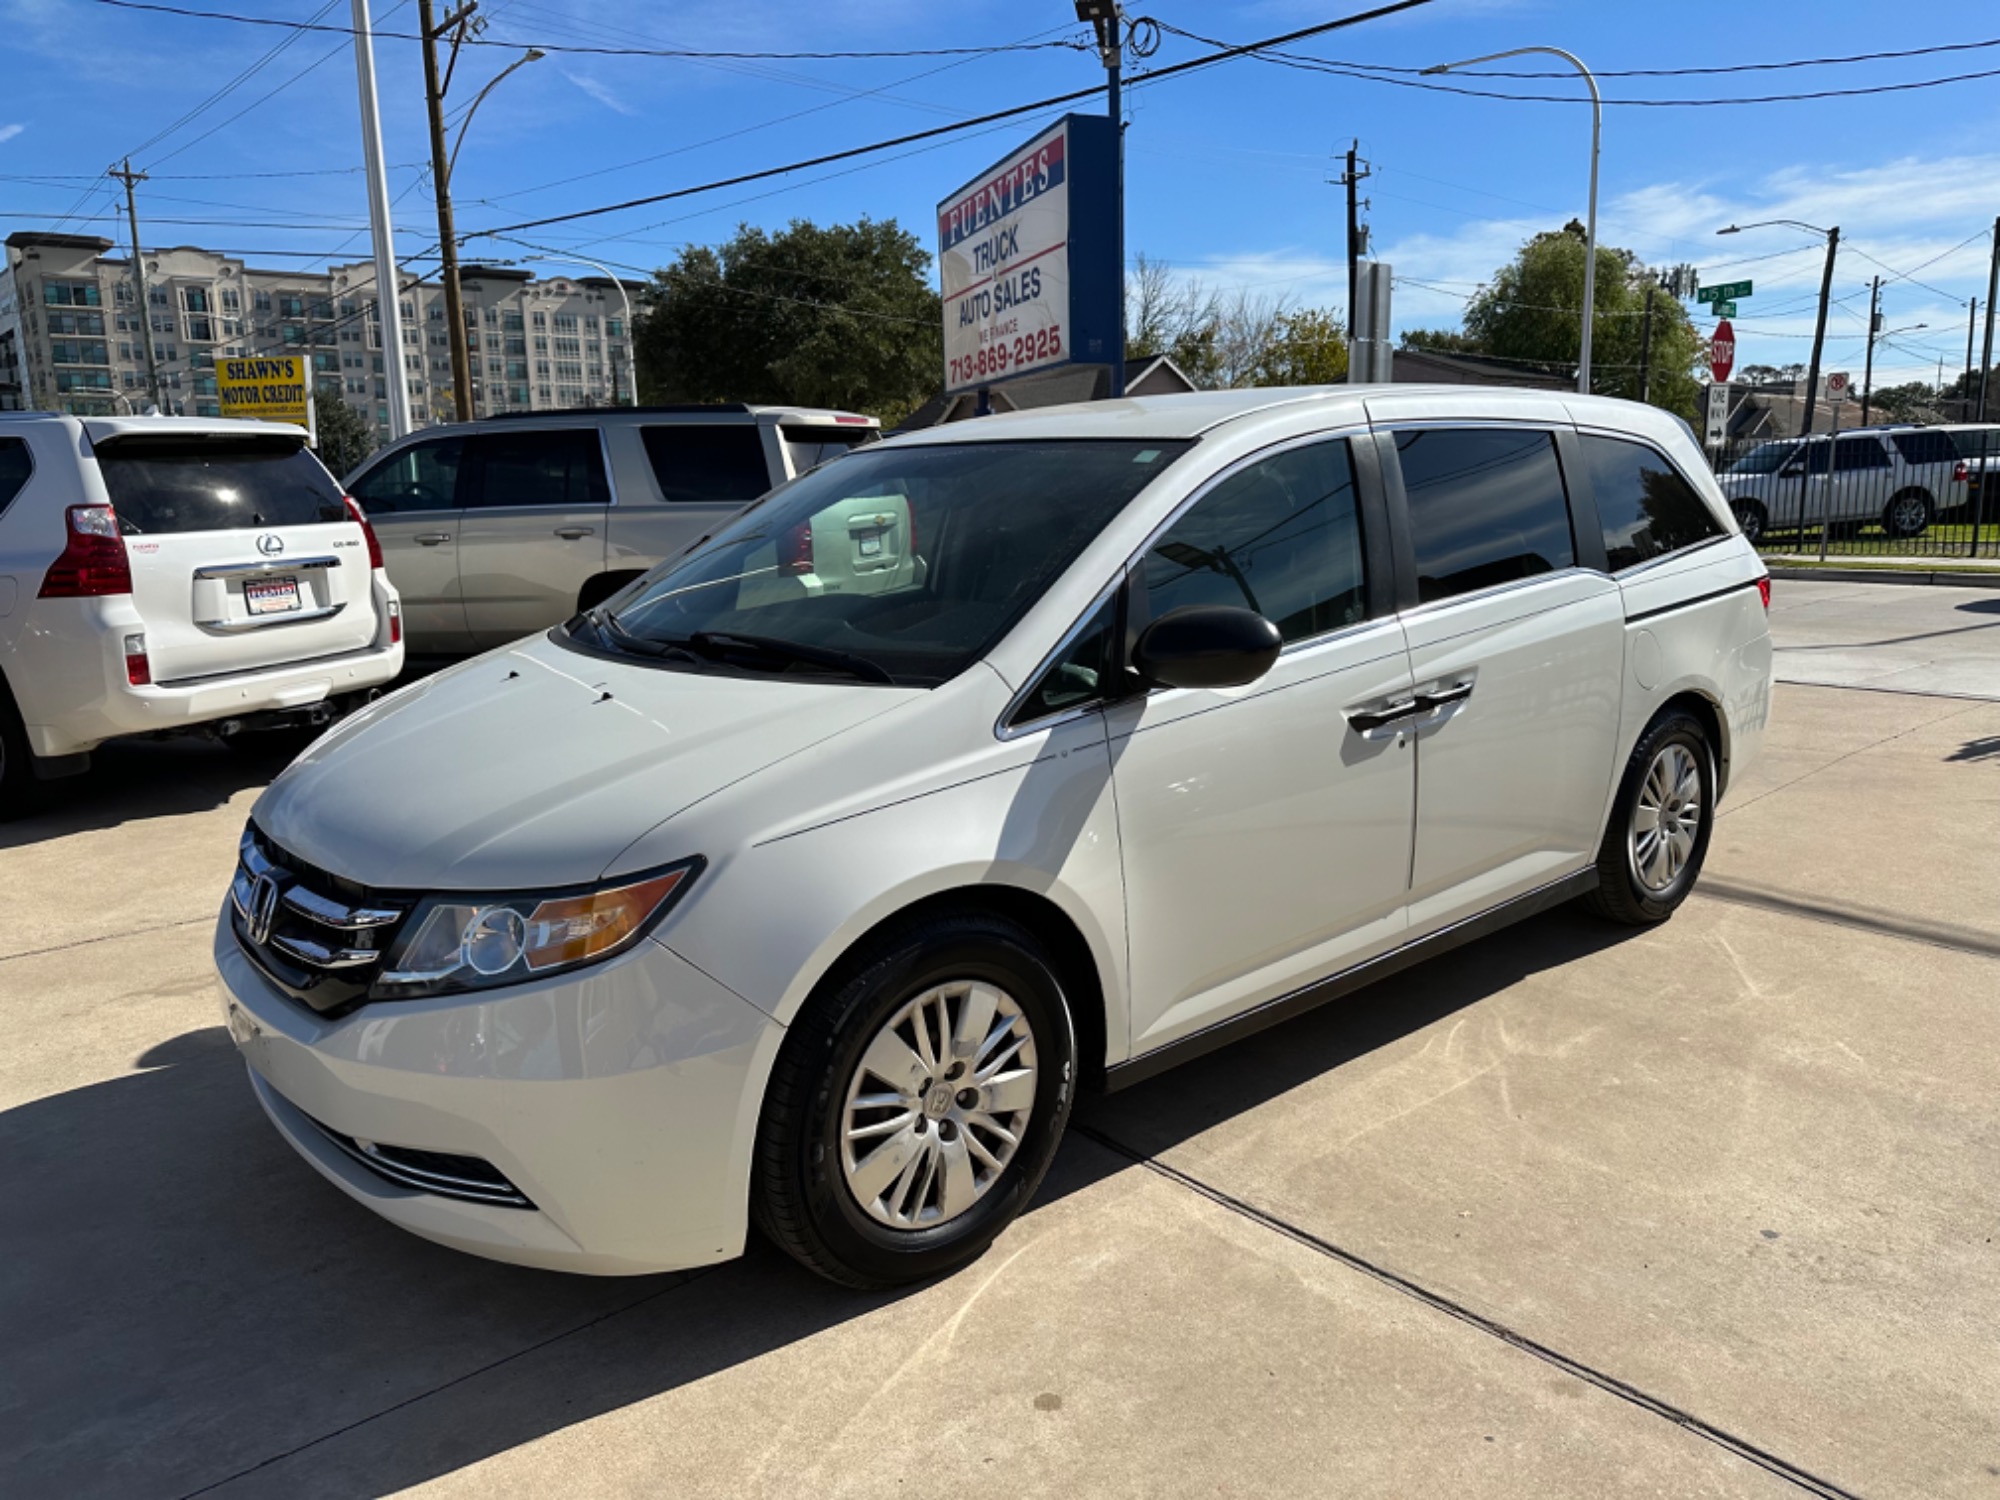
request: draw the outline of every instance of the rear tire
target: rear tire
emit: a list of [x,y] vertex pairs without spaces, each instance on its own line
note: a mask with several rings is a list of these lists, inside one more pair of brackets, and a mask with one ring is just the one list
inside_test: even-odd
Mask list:
[[889,930],[867,943],[807,1005],[784,1039],[766,1093],[754,1159],[751,1208],[759,1229],[802,1264],[838,1283],[869,1290],[917,1281],[954,1271],[979,1256],[1025,1207],[1050,1165],[1072,1106],[1075,1066],[1075,1036],[1055,965],[1031,932],[997,915],[968,912],[927,917]]
[[1714,820],[1715,758],[1704,727],[1692,714],[1675,710],[1661,717],[1641,736],[1629,759],[1597,859],[1598,887],[1584,900],[1600,917],[1627,925],[1652,925],[1668,919],[1690,892],[1702,867]]
[[1733,503],[1732,509],[1744,538],[1755,546],[1760,542],[1768,528],[1768,514],[1759,502],[1748,500],[1740,500]]
[[1911,489],[1899,493],[1891,499],[1882,516],[1883,531],[1891,538],[1906,539],[1920,535],[1929,528],[1932,518],[1932,500],[1929,494],[1919,489]]

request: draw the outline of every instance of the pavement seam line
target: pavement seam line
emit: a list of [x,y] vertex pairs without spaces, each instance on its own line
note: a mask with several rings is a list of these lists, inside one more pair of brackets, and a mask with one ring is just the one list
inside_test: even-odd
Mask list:
[[1071,1123],[1070,1129],[1140,1166],[1240,1216],[1548,1364],[1615,1397],[1663,1419],[1822,1500],[1862,1500],[1857,1493],[1821,1477],[1656,1396],[1540,1342],[1400,1274],[1383,1267],[1134,1148],[1092,1126]]
[[[1719,810],[1716,815],[1717,820],[1749,807],[1770,796],[1798,785],[1849,759],[1921,730],[1976,711],[1979,707],[1990,704],[1994,700],[1978,699],[1970,700],[1952,699],[1968,703],[1965,708],[1944,713],[1841,755],[1794,778],[1745,801]],[[1835,691],[1850,691],[1858,689],[1834,688]],[[1787,684],[1806,686],[1821,686],[1817,684]],[[1901,694],[1900,696],[1942,696]]]
[[0,955],[0,963],[65,951],[97,943],[162,932],[212,921],[211,916],[198,916],[191,918],[145,927],[133,928],[42,948]]
[[1842,910],[1838,907],[1764,891],[1713,878],[1697,884],[1688,895],[1835,926],[1893,940],[1903,940],[1982,958],[2000,958],[2000,940],[1975,930],[1928,923],[1904,923],[1900,925],[1857,909]]
[[697,1282],[720,1267],[711,1265],[683,1275],[682,1279],[510,1353],[382,1408],[183,1494],[179,1500],[193,1500],[379,1420],[600,1325]]

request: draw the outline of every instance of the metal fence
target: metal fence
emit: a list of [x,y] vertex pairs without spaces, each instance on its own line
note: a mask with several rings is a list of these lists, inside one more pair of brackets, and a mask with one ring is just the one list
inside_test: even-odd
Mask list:
[[1767,554],[1819,557],[2000,558],[2000,424],[1894,425],[1847,429],[1808,438],[1733,441],[1710,450],[1710,461],[1744,531]]

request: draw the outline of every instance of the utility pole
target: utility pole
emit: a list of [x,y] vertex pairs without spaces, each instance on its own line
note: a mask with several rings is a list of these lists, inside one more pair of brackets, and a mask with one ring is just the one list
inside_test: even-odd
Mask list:
[[1358,312],[1359,285],[1358,268],[1360,249],[1357,190],[1359,182],[1372,175],[1372,168],[1363,168],[1358,159],[1358,139],[1352,142],[1345,158],[1345,170],[1339,181],[1346,189],[1346,244],[1348,275],[1348,309],[1347,330],[1351,361],[1354,342],[1359,329]]
[[[1968,300],[1968,325],[1966,351],[1962,381],[1961,418],[1969,415],[1970,409],[1972,364],[1977,316],[1978,299],[1974,297]],[[1942,396],[1941,365],[1938,390],[1941,402]]]
[[1647,286],[1644,308],[1640,357],[1639,390],[1639,400],[1643,403],[1649,401],[1650,377],[1650,347],[1655,291],[1655,285],[1649,281]]
[[154,406],[164,410],[151,323],[150,306],[137,220],[134,189],[137,182],[148,180],[148,173],[132,171],[128,156],[120,169],[107,169],[107,175],[121,180],[125,187],[132,247],[132,266],[139,309],[148,387]]
[[1996,217],[1994,228],[1994,243],[1991,263],[1981,365],[1979,375],[1979,388],[1976,421],[1986,421],[1988,395],[1989,375],[1993,360],[1994,326],[1994,304],[1996,297],[2000,297],[2000,217]]
[[1827,250],[1804,400],[1801,437],[1810,437],[1812,430],[1821,365],[1824,338],[1839,236],[1839,226],[1826,230]]
[[450,75],[440,78],[437,53],[438,37],[455,30],[459,33],[453,44],[454,61],[467,24],[477,7],[477,0],[471,0],[446,16],[442,23],[434,25],[432,0],[418,0],[432,160],[432,170],[440,238],[441,274],[446,306],[456,419],[461,422],[473,421],[474,413],[467,338],[464,324],[456,237],[450,190],[450,158],[447,153],[442,104]]
[[1117,258],[1120,323],[1116,349],[1111,353],[1109,397],[1116,399],[1125,396],[1125,178],[1122,106],[1122,55],[1126,40],[1127,19],[1118,0],[1074,0],[1078,20],[1092,26],[1101,61],[1106,71],[1108,90],[1107,112],[1114,128],[1116,158],[1116,209],[1115,250]]
[[1862,401],[1861,424],[1867,426],[1870,418],[1872,395],[1872,356],[1874,344],[1882,322],[1879,306],[1881,279],[1879,275],[1873,278],[1871,286],[1871,299],[1864,365],[1864,383]]

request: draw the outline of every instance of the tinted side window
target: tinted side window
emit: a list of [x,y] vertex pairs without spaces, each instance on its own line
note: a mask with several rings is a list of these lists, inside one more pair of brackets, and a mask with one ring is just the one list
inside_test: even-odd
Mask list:
[[1610,570],[1617,571],[1724,534],[1704,503],[1666,458],[1643,444],[1584,434],[1579,441],[1594,490]]
[[1114,649],[1118,599],[1115,595],[1105,601],[1073,640],[1048,667],[1013,715],[1011,723],[1024,724],[1094,701],[1103,695],[1115,667]]
[[813,426],[787,425],[780,428],[780,434],[795,474],[802,474],[828,459],[840,456],[855,447],[875,439],[874,429],[852,425],[844,426]]
[[214,439],[127,439],[98,445],[96,457],[122,532],[130,536],[343,522],[349,519],[340,488],[317,460],[304,450],[302,441]]
[[1891,440],[1907,462],[1914,465],[1945,463],[1955,463],[1961,456],[1949,433],[1934,431],[1899,432],[1891,435]]
[[33,464],[26,444],[21,438],[0,439],[0,513],[4,513],[10,503],[25,485],[32,472]]
[[1851,472],[1863,470],[1890,468],[1890,460],[1879,440],[1873,437],[1839,439],[1835,446],[1834,462],[1835,472]]
[[715,425],[678,424],[649,426],[642,430],[643,443],[662,494],[671,502],[743,503],[763,495],[772,485],[759,427],[747,424]]
[[1575,554],[1566,495],[1551,433],[1497,429],[1427,429],[1398,433],[1396,440],[1409,513],[1420,603],[1433,601],[1572,566]]
[[386,457],[351,482],[350,492],[369,516],[456,508],[463,442],[457,437],[413,444]]
[[1253,464],[1222,481],[1174,524],[1146,555],[1142,567],[1152,617],[1192,604],[1248,607],[1275,623],[1286,641],[1303,639],[1361,621],[1367,612],[1360,520],[1347,442],[1338,440],[1297,448]]
[[520,431],[482,435],[471,440],[470,454],[475,464],[475,481],[461,489],[460,504],[468,509],[541,506],[589,507],[609,504],[601,441],[596,428],[550,431]]

